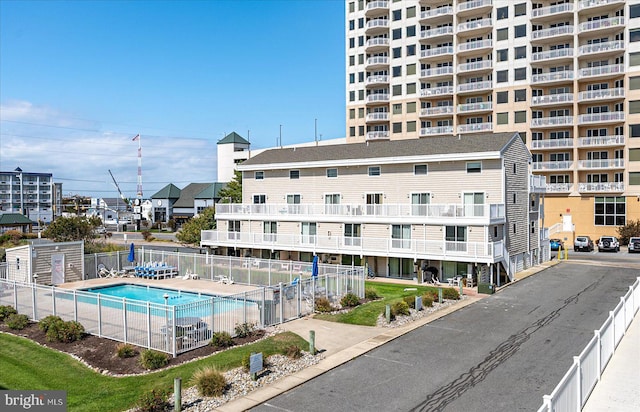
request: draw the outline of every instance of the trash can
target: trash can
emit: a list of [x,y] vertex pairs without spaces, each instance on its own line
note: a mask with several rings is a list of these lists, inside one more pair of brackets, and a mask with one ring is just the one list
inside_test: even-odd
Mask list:
[[478,284],[478,293],[485,294],[492,294],[495,292],[495,288],[493,284]]

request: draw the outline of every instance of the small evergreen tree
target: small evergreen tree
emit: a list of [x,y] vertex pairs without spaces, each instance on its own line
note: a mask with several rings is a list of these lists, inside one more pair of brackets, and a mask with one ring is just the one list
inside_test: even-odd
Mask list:
[[234,178],[222,189],[218,193],[219,198],[221,203],[242,203],[242,173],[236,170],[234,173]]
[[621,245],[628,245],[630,237],[640,237],[640,219],[634,221],[630,221],[624,226],[618,227],[618,234],[619,240]]
[[214,229],[216,225],[215,218],[215,210],[212,206],[205,209],[197,216],[191,219],[182,225],[180,231],[176,233],[176,238],[181,242],[189,244],[199,244],[201,239],[201,231]]

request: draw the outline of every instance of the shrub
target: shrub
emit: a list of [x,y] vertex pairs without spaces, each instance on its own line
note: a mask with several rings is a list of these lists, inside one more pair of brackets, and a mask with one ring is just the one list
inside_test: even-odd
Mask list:
[[62,318],[58,316],[54,315],[48,315],[40,320],[38,323],[38,327],[42,332],[46,333],[49,329],[51,325],[57,322],[63,322]]
[[327,298],[323,297],[318,297],[320,298],[315,299],[315,310],[319,312],[332,312],[334,309],[330,302]]
[[302,352],[300,348],[295,345],[291,345],[286,347],[283,351],[283,355],[284,355],[292,359],[298,359],[302,357]]
[[231,336],[228,332],[220,331],[222,332],[217,332],[213,333],[210,343],[210,345],[216,347],[225,348],[233,346],[234,344],[233,338]]
[[153,240],[154,240],[154,238],[149,230],[143,230],[141,233],[145,241],[149,242]]
[[135,410],[142,412],[162,412],[166,410],[169,406],[168,399],[169,394],[167,390],[155,389],[144,393],[138,400],[137,405],[136,403],[137,409]]
[[238,324],[235,327],[235,332],[236,336],[240,338],[244,338],[252,335],[255,330],[256,326],[254,323],[246,323]]
[[116,355],[120,358],[129,358],[134,357],[137,353],[137,352],[133,345],[126,343],[121,343],[117,345],[116,350]]
[[402,301],[397,301],[392,304],[391,307],[391,314],[394,318],[399,315],[410,315],[409,306],[404,300],[400,300]]
[[149,349],[147,349],[141,353],[140,360],[140,365],[146,369],[151,370],[157,369],[163,367],[167,365],[169,359],[167,354],[159,352]]
[[424,296],[428,296],[431,298],[432,302],[438,301],[439,299],[439,294],[437,290],[436,290],[428,289],[430,290],[425,291],[423,296],[423,300],[424,300]]
[[415,309],[415,296],[413,295],[409,296],[407,296],[403,297],[403,301],[407,303],[408,307],[411,308]]
[[340,302],[343,307],[355,307],[359,305],[360,303],[358,296],[352,293],[347,293],[347,294],[343,296]]
[[213,367],[205,367],[195,371],[191,379],[191,384],[197,388],[200,395],[210,397],[223,395],[223,394],[227,387],[227,382],[223,374]]
[[428,293],[425,293],[422,297],[422,303],[424,307],[432,307],[433,305],[434,300],[432,294]]
[[377,293],[376,289],[372,287],[366,287],[365,290],[365,298],[371,300],[375,300],[379,298],[379,296]]
[[11,329],[16,330],[21,330],[25,328],[29,324],[29,320],[28,316],[23,314],[13,313],[8,316],[5,320],[6,325]]
[[16,309],[11,306],[7,305],[5,306],[0,306],[0,321],[4,321],[9,315],[16,314],[18,313]]
[[48,322],[48,327],[46,333],[47,340],[51,342],[58,342],[69,343],[77,340],[81,340],[85,333],[85,329],[79,322],[71,321],[66,322],[61,319]]
[[245,372],[249,372],[250,368],[250,360],[251,354],[245,354],[242,359],[241,364],[242,367]]
[[443,299],[452,300],[456,300],[460,299],[459,292],[454,288],[443,288],[443,293],[442,291]]

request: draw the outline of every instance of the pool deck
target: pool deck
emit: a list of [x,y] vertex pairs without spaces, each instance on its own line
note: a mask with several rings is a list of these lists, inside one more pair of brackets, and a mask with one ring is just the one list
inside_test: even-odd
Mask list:
[[84,289],[103,286],[126,284],[131,284],[148,286],[178,290],[199,293],[197,292],[221,296],[233,295],[258,290],[262,288],[258,286],[239,284],[228,284],[214,281],[194,279],[171,278],[165,279],[150,279],[131,277],[115,277],[111,278],[101,278],[82,281],[70,282],[58,285],[58,287],[68,289]]

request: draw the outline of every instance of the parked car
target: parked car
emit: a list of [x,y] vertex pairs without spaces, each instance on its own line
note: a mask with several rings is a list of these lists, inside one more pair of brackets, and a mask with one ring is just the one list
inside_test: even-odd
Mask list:
[[574,251],[586,251],[590,252],[594,250],[594,244],[590,237],[588,236],[578,236],[575,241],[574,244]]
[[551,239],[550,242],[550,246],[552,251],[558,251],[561,249],[565,249],[563,241],[560,239]]
[[95,229],[95,233],[98,234],[106,234],[107,232],[107,230],[105,226],[100,226],[96,228]]
[[602,236],[598,242],[598,252],[609,251],[618,252],[620,249],[619,243],[617,238],[613,236]]
[[631,237],[629,240],[628,248],[628,252],[631,253],[640,253],[640,237]]

